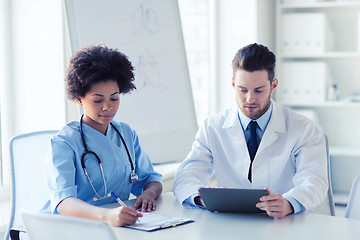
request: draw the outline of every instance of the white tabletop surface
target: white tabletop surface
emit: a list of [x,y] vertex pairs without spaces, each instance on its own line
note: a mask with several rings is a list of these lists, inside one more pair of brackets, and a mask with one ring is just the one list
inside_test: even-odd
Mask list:
[[249,214],[219,213],[211,212],[206,210],[185,208],[179,205],[172,193],[168,192],[162,194],[157,201],[157,208],[156,213],[177,217],[190,218],[196,222],[153,232],[146,232],[125,228],[120,228],[114,227],[113,229],[118,239],[134,239],[138,240],[165,239],[171,240],[182,239],[210,239],[225,240],[224,237],[230,237],[233,239],[259,239],[263,240],[278,239],[290,239],[295,240],[300,239],[304,240],[313,239],[325,240],[336,239],[347,240],[356,239],[360,239],[360,220],[350,219],[343,218],[304,212],[299,214],[287,216],[281,219],[275,219],[270,217],[265,214]]

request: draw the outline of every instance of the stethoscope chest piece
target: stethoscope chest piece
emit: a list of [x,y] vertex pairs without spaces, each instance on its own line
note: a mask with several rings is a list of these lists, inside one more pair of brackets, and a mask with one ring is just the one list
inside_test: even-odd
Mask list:
[[133,171],[132,170],[130,177],[131,182],[133,183],[138,181],[139,179],[138,180],[138,175]]

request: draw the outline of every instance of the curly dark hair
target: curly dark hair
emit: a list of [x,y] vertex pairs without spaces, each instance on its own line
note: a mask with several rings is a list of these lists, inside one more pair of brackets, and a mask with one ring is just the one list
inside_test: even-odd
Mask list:
[[274,54],[265,46],[257,43],[253,43],[246,46],[240,49],[236,54],[232,62],[233,72],[233,77],[238,69],[242,69],[246,71],[251,72],[261,70],[265,70],[268,72],[268,76],[270,83],[274,80],[275,70],[276,58]]
[[134,80],[134,69],[127,56],[116,49],[109,48],[102,45],[97,45],[95,46],[90,46],[82,49],[74,54],[70,60],[70,63],[67,70],[65,79],[66,83],[66,89],[69,100],[75,100],[79,97],[84,97],[93,84],[108,80],[112,80],[117,82],[119,87],[120,93],[127,93],[136,88],[133,82]]

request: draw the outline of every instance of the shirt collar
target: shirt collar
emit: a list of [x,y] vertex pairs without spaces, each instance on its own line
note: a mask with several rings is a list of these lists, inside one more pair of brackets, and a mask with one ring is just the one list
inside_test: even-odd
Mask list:
[[[272,101],[270,101],[270,105],[267,111],[261,116],[257,119],[256,120],[261,130],[264,132],[268,124],[272,113],[273,105]],[[245,131],[249,123],[252,119],[244,115],[238,106],[238,115],[240,122],[241,125],[244,131]]]

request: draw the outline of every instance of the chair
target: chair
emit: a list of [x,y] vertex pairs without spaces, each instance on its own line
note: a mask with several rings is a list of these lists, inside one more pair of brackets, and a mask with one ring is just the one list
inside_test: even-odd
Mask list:
[[329,215],[334,216],[335,216],[335,208],[333,195],[333,191],[331,178],[330,159],[329,144],[327,136],[324,133],[323,135],[325,139],[326,148],[327,160],[327,172],[329,188],[328,189],[328,193],[325,199],[321,205],[316,208],[312,210],[312,212]]
[[359,184],[360,180],[360,176],[357,176],[354,181],[352,186],[350,194],[348,203],[346,209],[345,214],[345,218],[349,218],[360,219],[360,186]]
[[44,160],[47,154],[50,153],[50,140],[58,131],[40,131],[20,135],[13,137],[10,142],[10,169],[11,199],[10,203],[11,207],[9,223],[5,235],[5,240],[14,239],[19,239],[19,230],[23,224],[20,214],[20,209],[25,209],[33,211],[39,211],[49,199],[49,194],[45,183],[44,168]]
[[88,219],[58,215],[54,215],[48,214],[23,211],[21,214],[24,222],[25,228],[28,234],[30,240],[76,240],[80,239],[95,240],[104,239],[111,240],[115,240],[116,238],[110,226],[103,222]]

